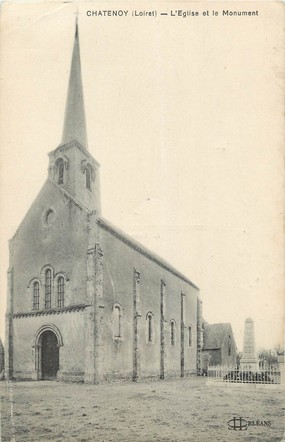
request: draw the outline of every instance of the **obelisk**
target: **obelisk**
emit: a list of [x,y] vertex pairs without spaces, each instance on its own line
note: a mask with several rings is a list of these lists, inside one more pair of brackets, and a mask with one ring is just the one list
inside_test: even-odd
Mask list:
[[254,322],[251,318],[247,318],[245,321],[244,337],[243,346],[243,352],[240,363],[240,369],[248,371],[257,372],[259,371],[259,364],[258,359],[255,348],[254,326]]

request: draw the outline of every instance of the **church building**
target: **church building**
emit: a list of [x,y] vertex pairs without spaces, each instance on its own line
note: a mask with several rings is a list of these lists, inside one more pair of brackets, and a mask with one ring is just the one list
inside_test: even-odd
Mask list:
[[77,23],[75,34],[62,139],[60,145],[49,154],[48,177],[39,193],[10,242],[10,262],[8,272],[8,297],[6,318],[5,369],[7,379],[32,380],[54,379],[70,381],[95,383],[115,379],[131,379],[181,377],[197,373],[201,363],[202,335],[202,308],[197,286],[172,266],[121,231],[102,217],[100,205],[100,165],[92,156],[88,148],[81,71],[78,29]]

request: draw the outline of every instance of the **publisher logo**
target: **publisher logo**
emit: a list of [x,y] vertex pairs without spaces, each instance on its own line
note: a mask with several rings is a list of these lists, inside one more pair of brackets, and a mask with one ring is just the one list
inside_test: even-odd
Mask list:
[[241,417],[233,417],[232,419],[228,421],[228,429],[231,430],[240,431],[244,431],[248,429],[249,427],[266,426],[271,426],[271,421],[261,420],[248,420]]
[[247,430],[248,426],[248,424],[246,420],[241,417],[237,418],[235,417],[229,421],[228,422],[228,428],[231,430],[238,430],[240,431]]

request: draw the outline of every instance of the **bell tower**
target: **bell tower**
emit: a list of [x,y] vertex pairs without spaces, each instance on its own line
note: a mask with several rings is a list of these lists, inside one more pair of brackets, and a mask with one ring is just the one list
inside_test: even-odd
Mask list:
[[100,188],[99,171],[100,165],[92,156],[88,150],[87,134],[81,70],[78,23],[76,18],[76,25],[74,42],[67,96],[64,122],[62,138],[60,145],[53,151],[49,153],[49,178],[68,193],[91,211],[97,210],[100,215]]

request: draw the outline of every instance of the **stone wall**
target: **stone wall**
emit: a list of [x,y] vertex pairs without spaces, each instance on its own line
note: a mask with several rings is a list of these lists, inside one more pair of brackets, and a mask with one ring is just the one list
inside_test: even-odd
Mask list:
[[74,381],[82,381],[85,368],[85,340],[84,311],[66,311],[68,312],[57,314],[50,314],[33,317],[16,317],[13,322],[14,326],[14,366],[13,377],[17,379],[38,379],[38,373],[36,373],[36,362],[37,358],[36,351],[36,342],[37,334],[40,329],[48,328],[49,326],[56,327],[61,335],[62,341],[59,348],[59,353],[60,369],[58,375],[58,379]]
[[[140,293],[139,320],[139,347],[137,351],[140,363],[139,372],[139,377],[154,377],[181,376],[181,334],[184,333],[184,371],[185,375],[196,372],[196,362],[197,298],[198,290],[121,239],[113,233],[102,228],[100,233],[101,243],[104,255],[104,274],[103,291],[105,326],[104,335],[104,370],[106,378],[132,378],[133,374],[134,304],[134,269],[140,273],[139,289]],[[122,316],[122,329],[121,336],[116,338],[114,334],[113,324],[113,312],[116,305],[121,308]],[[184,293],[184,310],[183,327],[181,327],[181,293]],[[149,332],[148,315],[152,315],[152,335],[149,341]],[[171,342],[171,320],[174,325],[174,342]],[[191,326],[192,340],[189,344],[189,330]]]
[[[12,262],[14,273],[14,303],[13,308],[14,312],[23,312],[30,311],[32,306],[32,278],[37,278],[40,283],[40,309],[44,307],[44,272],[45,266],[50,265],[52,270],[54,284],[54,276],[59,272],[63,272],[67,279],[65,299],[67,304],[84,303],[86,299],[86,262],[87,240],[87,213],[62,193],[59,188],[54,186],[51,182],[47,181],[18,230],[13,240],[14,258]],[[48,224],[46,217],[49,210],[53,210],[53,217]],[[56,306],[55,292],[52,297],[52,307]]]

